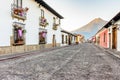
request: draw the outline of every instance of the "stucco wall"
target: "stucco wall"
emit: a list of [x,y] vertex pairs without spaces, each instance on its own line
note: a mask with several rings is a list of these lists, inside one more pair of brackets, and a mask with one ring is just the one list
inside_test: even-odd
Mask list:
[[[100,39],[100,46],[105,47],[103,48],[108,48],[109,39],[108,41],[109,38],[108,35],[109,37],[108,33],[108,29],[104,29],[99,33]],[[105,41],[104,38],[104,33],[106,35],[105,37]]]
[[110,25],[108,28],[108,34],[110,34],[111,35],[111,39],[110,36],[108,40],[110,39],[111,41],[109,41],[108,46],[108,47],[112,49],[112,26]]
[[0,11],[1,9],[0,13],[1,11],[0,16],[0,37],[1,35],[0,40],[0,46],[7,46],[5,45],[9,46],[10,44],[10,36],[12,33],[12,27],[11,29],[12,25],[11,26],[12,22],[11,11],[11,6],[12,0],[0,0],[0,6],[1,4]]
[[[53,43],[52,42],[53,35],[57,36],[56,37],[55,40],[56,38],[56,43],[61,43],[61,36],[60,38],[61,34],[61,29],[59,25],[57,30],[54,30],[52,29],[53,25],[53,17],[57,17],[54,15],[46,9],[45,8],[41,6],[39,8],[39,4],[38,4],[32,0],[25,0],[25,3],[23,3],[27,6],[29,6],[30,10],[29,10],[27,18],[28,16],[28,18],[26,27],[28,31],[29,32],[25,35],[27,36],[26,39],[27,37],[26,42],[27,46],[29,43],[30,45],[33,44],[38,44],[38,39],[39,41],[38,36],[39,29],[41,26],[39,24],[39,18],[41,15],[41,10],[39,9],[43,9],[44,11],[45,18],[46,18],[48,23],[50,24],[46,26],[45,29],[47,29],[47,44]],[[34,41],[30,40],[33,39],[34,39]]]
[[[64,44],[61,44],[61,46],[65,46],[68,45],[68,34],[67,33],[63,33],[62,31],[61,38],[63,34],[64,36]],[[66,42],[66,35],[67,37],[67,45]],[[61,41],[62,41],[62,40],[61,39]]]
[[120,20],[118,21],[114,24],[119,24],[117,27],[118,28],[119,28],[117,31],[117,50],[120,51],[120,24]]
[[[25,24],[25,29],[27,30],[26,37],[26,45],[38,45],[39,41],[39,34],[38,36],[40,26],[39,25],[39,18],[41,14],[41,10],[40,9],[39,4],[38,4],[33,0],[23,0],[23,8],[26,7],[30,8],[29,9],[27,15],[27,20],[24,21],[24,22],[20,20],[18,21],[18,19],[12,19],[11,14],[11,5],[13,2],[13,0],[0,0],[0,5],[2,5],[2,7],[0,7],[1,12],[0,17],[1,18],[0,23],[0,35],[1,37],[0,46],[10,46],[10,36],[13,36],[13,28],[12,23],[16,21],[17,22],[20,22]],[[52,43],[52,39],[53,35],[56,35],[56,41],[57,43],[61,43],[61,30],[60,25],[57,30],[54,30],[52,29],[53,25],[53,17],[56,15],[54,15],[47,10],[42,7],[41,8],[45,10],[44,13],[45,11],[45,16],[49,24],[46,28],[48,32],[47,33],[47,44],[51,44]],[[4,4],[6,5],[3,5]]]

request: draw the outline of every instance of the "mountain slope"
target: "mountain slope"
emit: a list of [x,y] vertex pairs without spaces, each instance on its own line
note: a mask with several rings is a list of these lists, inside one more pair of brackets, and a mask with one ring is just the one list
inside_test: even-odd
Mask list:
[[71,31],[74,33],[81,34],[85,36],[85,39],[88,39],[94,35],[95,35],[95,33],[103,27],[103,26],[108,22],[100,18],[96,18],[84,26],[80,28],[76,29],[78,30]]

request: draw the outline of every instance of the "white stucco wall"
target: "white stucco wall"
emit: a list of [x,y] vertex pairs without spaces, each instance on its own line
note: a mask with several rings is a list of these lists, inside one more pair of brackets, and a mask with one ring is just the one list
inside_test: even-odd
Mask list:
[[[120,29],[118,30],[117,31],[117,50],[120,51]],[[120,21],[119,19],[115,24],[119,24],[119,26],[116,27],[119,28],[120,28]]]
[[11,9],[11,4],[12,0],[0,0],[0,6],[1,4],[0,11],[1,9],[0,13],[1,11],[0,16],[0,46],[9,46],[10,44],[10,36],[12,31],[11,27],[13,26],[9,24],[12,24]]
[[27,45],[30,44],[30,45],[33,44],[38,44],[38,42],[39,38],[38,40],[39,35],[38,37],[39,29],[41,26],[39,26],[39,18],[41,15],[41,9],[45,10],[44,11],[44,15],[47,20],[47,22],[50,24],[44,29],[47,29],[47,44],[51,44],[52,42],[53,35],[57,36],[56,37],[56,43],[61,43],[61,37],[60,39],[61,34],[61,30],[60,25],[57,30],[54,30],[52,29],[53,25],[53,17],[57,17],[54,15],[46,9],[45,8],[41,6],[39,8],[39,4],[38,4],[32,0],[25,0],[25,1],[24,5],[28,7],[29,7],[28,15],[27,16],[28,20],[25,22],[27,23],[26,26],[27,32],[26,37],[27,35],[26,39],[26,43]]
[[22,0],[24,1],[23,4],[24,7],[28,7],[29,9],[27,15],[27,20],[25,22],[26,24],[25,29],[27,30],[26,37],[26,45],[32,45],[40,43],[39,42],[39,38],[38,40],[39,36],[38,34],[39,32],[39,23],[40,9],[38,6],[38,5],[35,1],[31,0]]
[[[11,14],[11,5],[13,2],[13,0],[0,0],[0,6],[1,4],[0,11],[1,9],[0,19],[1,17],[0,22],[0,35],[1,37],[0,46],[10,46],[10,36],[14,35],[13,34],[12,28],[13,29],[12,23],[16,21],[17,22],[20,22],[26,24],[25,27],[26,31],[27,29],[26,38],[26,45],[31,45],[38,44],[39,42],[39,34],[38,36],[40,26],[39,25],[39,18],[41,15],[41,11],[39,5],[40,4],[38,4],[33,0],[23,0],[23,8],[26,7],[30,8],[29,9],[27,15],[27,20],[24,21],[24,22],[20,20],[20,21],[17,20],[19,19],[12,19]],[[44,10],[45,16],[45,17],[47,20],[49,24],[46,28],[48,32],[47,33],[47,44],[51,44],[52,43],[52,39],[53,35],[56,35],[56,41],[57,43],[61,43],[61,30],[60,25],[57,30],[53,30],[52,28],[53,24],[53,16],[56,16],[54,15],[45,9],[43,8],[45,11]],[[4,4],[6,5],[3,5]]]
[[[62,27],[58,26],[57,30],[53,30],[52,27],[53,29],[53,24],[54,20],[53,22],[53,17],[58,17],[54,15],[47,10],[43,7],[42,6],[39,8],[44,10],[45,19],[46,18],[48,23],[50,24],[46,26],[48,27],[44,28],[47,29],[47,44],[51,44],[52,42],[53,35],[55,35],[56,43],[61,43],[61,39],[62,41],[61,36],[61,28]],[[40,26],[39,25],[39,27],[40,27]]]
[[[111,34],[111,42],[109,41],[110,43],[108,43],[108,47],[112,49],[112,25],[111,25],[108,27],[108,35]],[[108,40],[110,40],[108,39]],[[110,44],[111,43],[111,45]],[[110,37],[109,37],[110,38]]]
[[100,45],[98,43],[99,36],[99,33],[97,33],[96,36],[96,45]]
[[[61,38],[63,34],[64,36],[64,44],[61,44],[61,46],[65,46],[69,44],[68,43],[66,44],[66,35],[67,37],[67,42],[68,42],[68,34],[63,32],[62,31]],[[61,41],[62,41],[62,40],[61,39]]]

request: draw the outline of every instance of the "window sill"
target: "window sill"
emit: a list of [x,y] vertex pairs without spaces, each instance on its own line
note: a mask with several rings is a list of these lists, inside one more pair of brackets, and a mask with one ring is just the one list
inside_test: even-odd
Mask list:
[[46,42],[41,42],[38,44],[46,44]]
[[13,43],[13,46],[17,46],[24,45],[24,43],[22,42],[20,43]]

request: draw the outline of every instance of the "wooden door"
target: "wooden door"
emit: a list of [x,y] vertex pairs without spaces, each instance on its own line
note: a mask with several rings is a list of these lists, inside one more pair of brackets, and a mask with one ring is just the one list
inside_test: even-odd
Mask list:
[[111,48],[111,33],[109,33],[109,48]]
[[67,44],[71,45],[71,36],[69,34],[69,40],[68,38],[69,43]]
[[55,35],[53,35],[52,44],[53,47],[56,47],[56,42]]
[[113,32],[112,39],[112,49],[116,49],[117,47],[117,31],[116,26],[114,29],[113,27],[112,34]]

